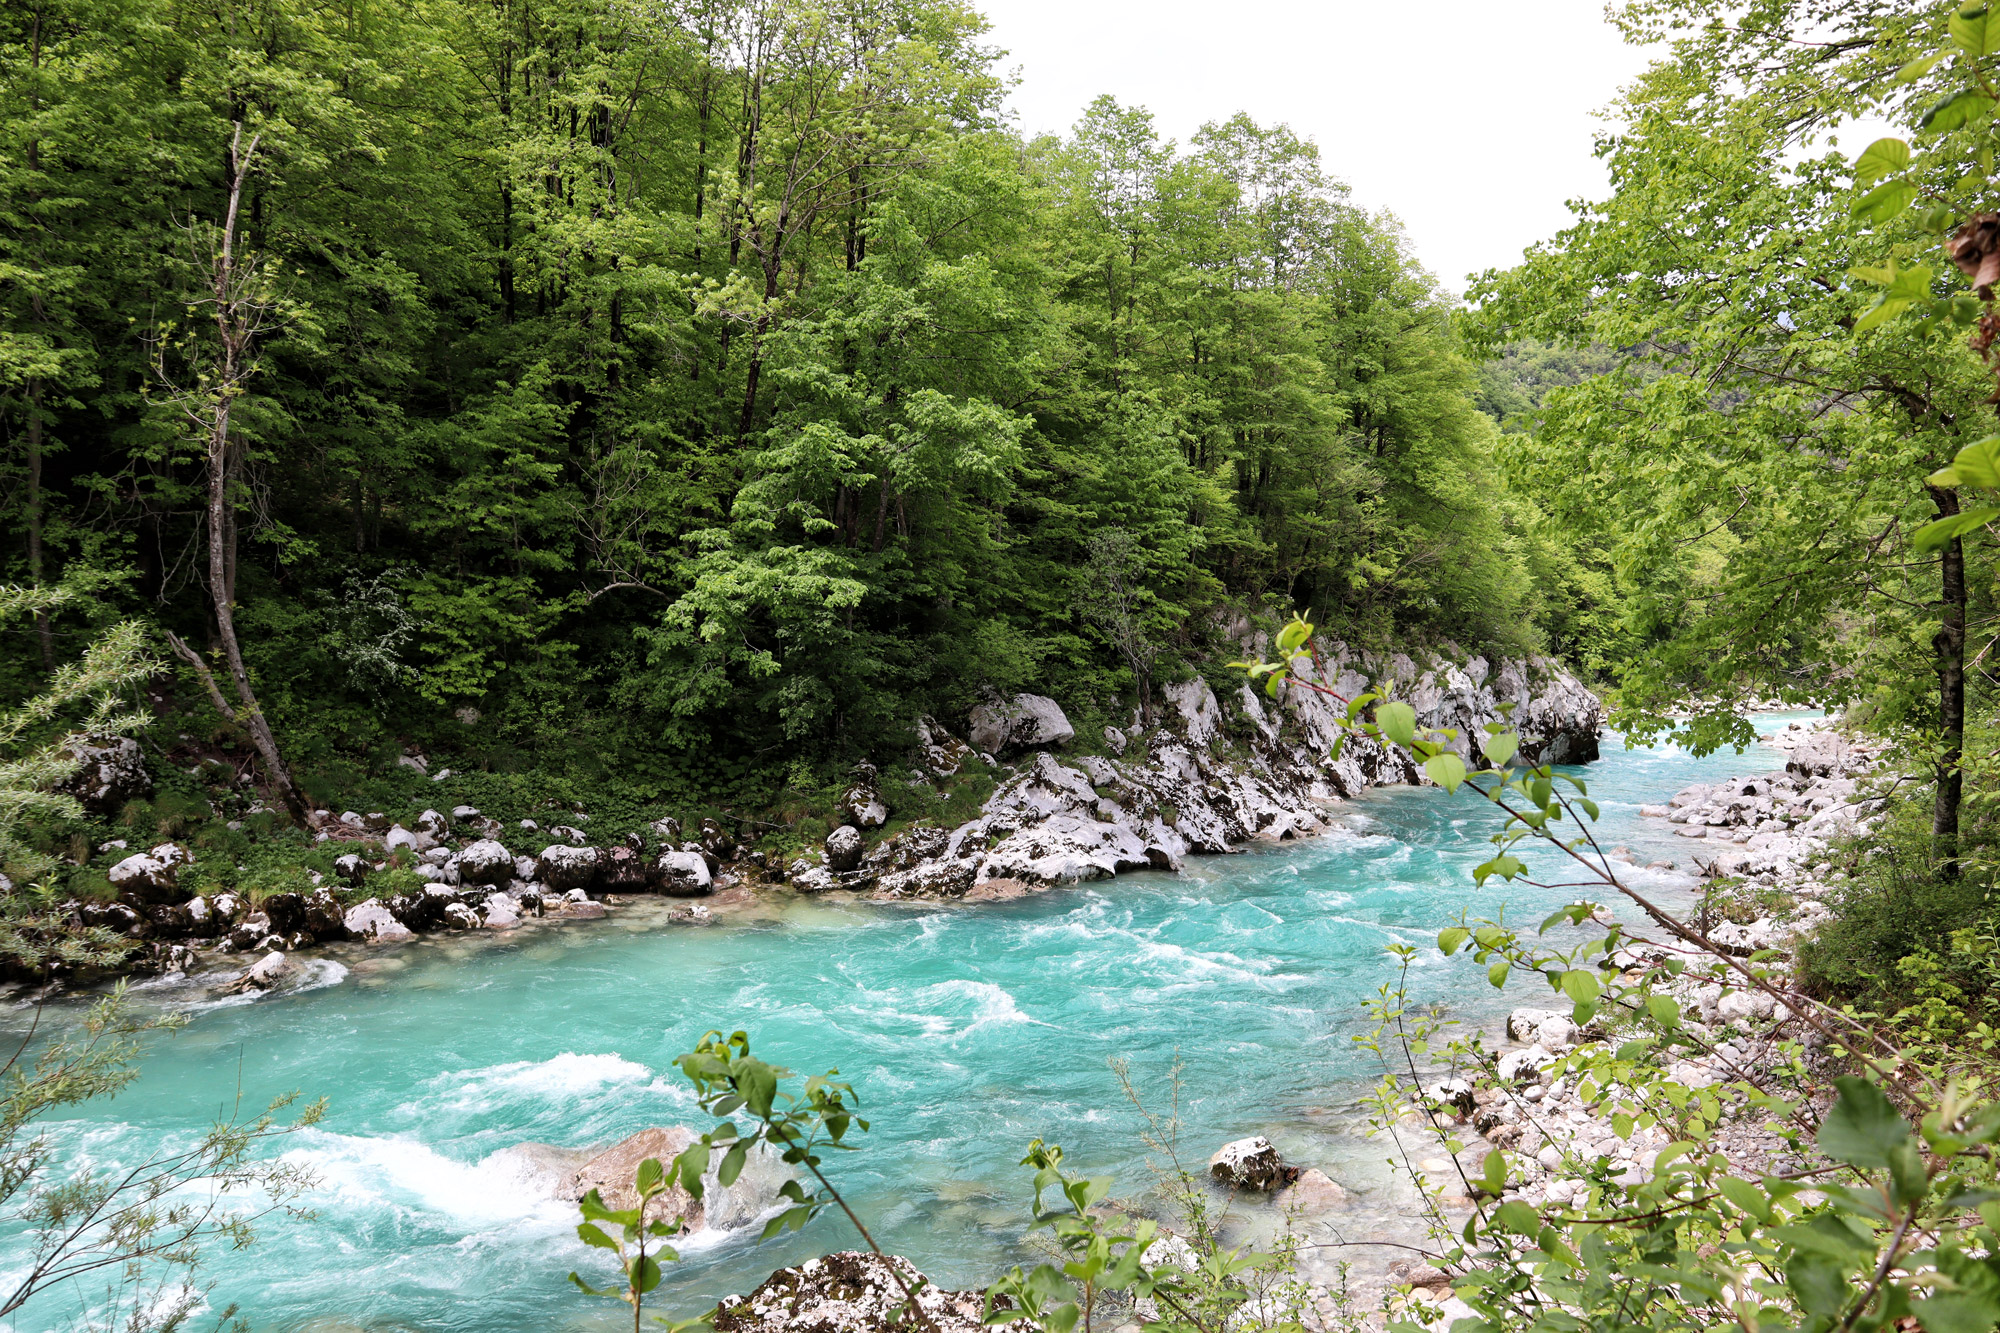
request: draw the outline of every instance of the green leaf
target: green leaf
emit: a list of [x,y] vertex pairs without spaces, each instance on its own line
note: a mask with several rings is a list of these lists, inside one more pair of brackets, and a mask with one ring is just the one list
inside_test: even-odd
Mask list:
[[1504,1154],[1497,1148],[1487,1154],[1482,1163],[1482,1182],[1489,1193],[1497,1195],[1503,1191],[1506,1183],[1507,1174]]
[[1530,1237],[1536,1235],[1540,1228],[1541,1222],[1539,1215],[1534,1208],[1520,1200],[1511,1200],[1502,1204],[1495,1214],[1495,1225],[1498,1229]]
[[1402,702],[1383,703],[1376,709],[1375,722],[1384,737],[1392,742],[1407,746],[1415,737],[1415,710],[1410,704]]
[[1433,756],[1424,763],[1424,772],[1433,782],[1451,792],[1455,792],[1465,779],[1467,771],[1464,763],[1457,754],[1447,751]]
[[1911,1128],[1879,1089],[1862,1079],[1846,1075],[1835,1080],[1840,1095],[1822,1123],[1817,1140],[1819,1149],[1834,1160],[1866,1169],[1887,1169],[1896,1150],[1911,1138]]
[[1892,179],[1875,187],[1852,205],[1851,216],[1871,226],[1879,226],[1891,220],[1904,211],[1915,201],[1919,193],[1915,185],[1903,179]]
[[1525,871],[1525,865],[1519,859],[1508,853],[1504,853],[1474,869],[1475,883],[1482,885],[1488,877],[1498,873],[1502,878],[1510,880]]
[[582,1222],[577,1225],[577,1234],[586,1245],[615,1251],[618,1247],[616,1242],[592,1222]]
[[1602,987],[1595,973],[1585,969],[1573,969],[1563,973],[1560,980],[1560,990],[1573,1001],[1580,1004],[1593,1002],[1601,995]]
[[1913,304],[1908,298],[1892,298],[1885,295],[1876,300],[1856,321],[1852,331],[1857,336],[1903,314]]
[[641,1294],[649,1293],[657,1288],[661,1280],[661,1268],[652,1255],[641,1258],[630,1276],[631,1285]]
[[1519,739],[1517,732],[1503,730],[1490,735],[1481,743],[1481,750],[1488,761],[1496,767],[1503,767],[1518,753]]
[[1680,1016],[1680,1006],[1669,996],[1654,994],[1647,997],[1646,1003],[1649,1014],[1663,1027],[1678,1027]]
[[1829,1318],[1836,1316],[1843,1310],[1851,1289],[1843,1266],[1834,1260],[1818,1255],[1800,1254],[1794,1256],[1784,1267],[1785,1282],[1805,1310],[1812,1314]]
[[1980,59],[2000,51],[2000,17],[1993,14],[1988,6],[1983,5],[1976,8],[1963,9],[1953,13],[1948,21],[1948,30],[1953,41],[1959,49],[1975,59]]
[[1915,1138],[1908,1138],[1889,1153],[1889,1165],[1892,1201],[1899,1207],[1907,1207],[1922,1200],[1928,1192],[1929,1183],[1923,1154]]
[[748,1144],[744,1142],[738,1142],[726,1153],[717,1173],[718,1184],[726,1189],[736,1181],[746,1161]]
[[664,1174],[660,1161],[656,1158],[646,1158],[638,1165],[635,1175],[635,1190],[641,1196],[647,1196],[659,1190]]
[[1912,538],[1912,550],[1918,554],[1929,554],[1941,549],[1953,540],[1981,530],[1986,524],[2000,517],[2000,506],[1981,505],[1952,516],[1932,521],[1917,529]]
[[1767,1224],[1772,1220],[1770,1201],[1761,1189],[1753,1183],[1735,1178],[1724,1178],[1717,1182],[1720,1193],[1739,1209],[1760,1223]]
[[1445,929],[1439,933],[1437,940],[1438,948],[1449,957],[1469,938],[1471,932],[1467,928],[1455,926]]
[[1980,90],[1967,88],[1953,93],[1926,111],[1917,123],[1920,130],[1947,133],[1960,129],[1991,114],[1993,109],[1993,100]]
[[1950,465],[1930,475],[1926,480],[1932,485],[1942,487],[1967,486],[1986,489],[2000,489],[2000,434],[1981,439],[1959,450]]
[[1857,157],[1854,166],[1854,176],[1858,186],[1866,187],[1886,175],[1904,170],[1910,163],[1910,148],[1906,142],[1897,138],[1882,138],[1874,142]]
[[1898,85],[1914,82],[1927,74],[1950,53],[1946,50],[1913,60],[1900,67],[1890,79],[1891,85]]
[[1911,1306],[1912,1314],[1925,1333],[1989,1333],[2000,1321],[2000,1303],[1985,1293],[1953,1292],[1914,1301]]
[[1907,298],[1913,301],[1930,298],[1933,272],[1928,266],[1920,265],[1898,271],[1889,285],[1889,296]]
[[1508,977],[1511,965],[1508,961],[1502,960],[1493,964],[1488,971],[1489,982],[1494,988],[1498,989],[1503,987]]

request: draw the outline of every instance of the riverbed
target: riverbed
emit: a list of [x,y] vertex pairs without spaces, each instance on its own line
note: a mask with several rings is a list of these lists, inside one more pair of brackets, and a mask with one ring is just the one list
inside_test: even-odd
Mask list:
[[[63,1138],[101,1162],[125,1161],[193,1135],[241,1092],[248,1106],[290,1089],[331,1101],[326,1120],[283,1145],[318,1175],[313,1221],[269,1223],[253,1250],[214,1257],[212,1303],[239,1302],[256,1330],[453,1330],[481,1333],[614,1328],[622,1308],[578,1293],[567,1273],[606,1280],[606,1268],[574,1238],[575,1213],[481,1163],[520,1140],[589,1146],[699,1115],[671,1063],[708,1028],[749,1030],[759,1053],[807,1073],[837,1069],[854,1084],[872,1128],[830,1170],[883,1243],[949,1286],[985,1285],[1005,1263],[1021,1261],[1030,1189],[1018,1159],[1036,1136],[1063,1144],[1073,1162],[1137,1195],[1149,1181],[1140,1123],[1109,1065],[1120,1059],[1154,1109],[1167,1110],[1177,1061],[1184,1156],[1197,1166],[1226,1139],[1267,1133],[1294,1163],[1320,1167],[1357,1194],[1345,1239],[1382,1234],[1397,1201],[1375,1144],[1359,1137],[1357,1098],[1381,1071],[1352,1039],[1368,1026],[1362,1003],[1396,975],[1386,944],[1425,944],[1461,910],[1532,920],[1573,895],[1471,885],[1496,822],[1477,797],[1398,787],[1335,807],[1335,833],[996,904],[908,906],[775,895],[764,911],[706,926],[667,925],[658,904],[630,904],[608,920],[333,955],[313,963],[309,989],[212,1003],[198,987],[148,987],[146,1001],[188,1009],[193,1021],[149,1051],[134,1089],[58,1125]],[[1637,810],[1687,784],[1782,766],[1771,749],[1697,759],[1670,747],[1627,752],[1608,737],[1602,761],[1580,770],[1603,808],[1599,839],[1645,862],[1689,863],[1688,844]],[[849,1225],[830,1213],[799,1234],[759,1246],[746,1235],[696,1237],[660,1295],[680,1315],[803,1257],[858,1243]],[[1523,983],[1498,996],[1472,965],[1431,953],[1413,973],[1412,990],[1479,1026],[1548,994]],[[1681,870],[1636,870],[1635,882],[1679,898],[1694,884]],[[78,1305],[53,1299],[21,1332],[59,1325]],[[1805,714],[1763,716],[1765,733]]]

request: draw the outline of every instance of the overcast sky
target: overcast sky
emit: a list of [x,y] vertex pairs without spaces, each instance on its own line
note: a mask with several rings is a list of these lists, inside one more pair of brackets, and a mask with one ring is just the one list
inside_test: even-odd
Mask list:
[[1243,110],[1264,124],[1281,121],[1320,143],[1323,165],[1350,184],[1356,204],[1394,211],[1405,223],[1420,261],[1458,292],[1469,272],[1514,263],[1525,246],[1567,224],[1566,199],[1603,194],[1605,174],[1591,152],[1597,112],[1645,65],[1646,53],[1624,46],[1602,15],[1602,0],[1247,0],[1219,5],[1177,0],[980,0],[994,27],[989,40],[1009,50],[1001,66],[1021,73],[1012,103],[1024,132],[1066,131],[1100,92],[1153,110],[1162,133],[1183,143],[1199,124]]

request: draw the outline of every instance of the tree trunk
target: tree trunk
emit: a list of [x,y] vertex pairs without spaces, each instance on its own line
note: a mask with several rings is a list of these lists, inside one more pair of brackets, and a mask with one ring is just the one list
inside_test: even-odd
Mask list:
[[236,718],[248,729],[271,787],[302,826],[309,820],[309,810],[281,756],[273,734],[259,704],[243,658],[233,616],[236,532],[230,493],[239,465],[230,437],[230,410],[250,372],[249,354],[263,314],[254,282],[254,265],[239,270],[235,242],[243,186],[257,143],[256,135],[241,149],[241,124],[237,124],[230,149],[230,190],[227,212],[212,267],[213,314],[220,345],[220,366],[206,411],[206,526],[208,586],[215,612],[219,642],[235,692],[243,705]]
[[[41,383],[38,379],[28,382],[27,454],[27,542],[30,578],[39,587],[44,580],[42,471],[43,447],[41,405],[42,400]],[[44,670],[52,671],[55,665],[51,624],[46,609],[38,609],[33,616]]]
[[[1939,746],[1935,762],[1936,783],[1933,819],[1933,855],[1942,878],[1955,879],[1959,872],[1959,843],[1965,701],[1964,658],[1967,599],[1962,541],[1956,537],[1941,551],[1940,627],[1932,642],[1939,687]],[[1960,512],[1955,490],[1927,487],[1940,517],[1949,517]]]

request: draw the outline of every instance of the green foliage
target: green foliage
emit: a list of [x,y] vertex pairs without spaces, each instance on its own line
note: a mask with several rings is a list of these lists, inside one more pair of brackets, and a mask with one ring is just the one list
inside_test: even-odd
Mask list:
[[[1088,709],[1109,694],[1136,698],[1212,655],[1218,607],[1307,604],[1349,638],[1384,640],[1393,630],[1509,648],[1539,645],[1543,607],[1571,634],[1578,580],[1503,490],[1446,296],[1416,264],[1394,220],[1356,208],[1308,139],[1241,114],[1167,143],[1144,111],[1101,100],[1064,137],[1024,142],[1005,126],[983,19],[945,0],[861,9],[811,0],[632,15],[591,0],[544,6],[425,0],[356,22],[288,0],[247,17],[176,0],[31,0],[0,18],[0,199],[0,467],[9,483],[0,571],[114,570],[99,598],[203,641],[210,610],[181,553],[201,551],[201,448],[180,409],[206,395],[208,239],[225,220],[230,136],[255,134],[238,258],[261,278],[262,325],[230,399],[235,615],[257,695],[291,762],[318,799],[389,806],[393,755],[412,742],[461,772],[539,775],[629,803],[767,805],[794,757],[832,766],[885,746],[924,712],[958,717],[985,692],[1035,687]],[[178,727],[243,744],[184,672]],[[31,693],[42,651],[25,637],[0,658],[0,690]]]

